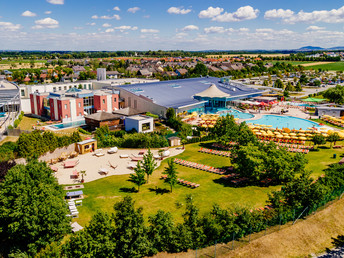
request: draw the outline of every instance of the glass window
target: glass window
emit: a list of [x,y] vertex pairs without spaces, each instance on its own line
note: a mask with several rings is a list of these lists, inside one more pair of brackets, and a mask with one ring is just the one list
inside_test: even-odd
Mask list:
[[67,104],[63,105],[65,106],[65,109],[67,109]]
[[56,87],[53,87],[53,92],[56,92]]
[[105,99],[102,100],[103,104],[105,104]]
[[79,109],[81,106],[81,102],[78,102]]
[[25,90],[23,88],[21,91],[21,96],[25,96]]
[[150,130],[150,122],[146,123],[143,123],[142,126],[142,131],[145,131]]
[[67,86],[64,86],[64,90],[67,90]]
[[59,91],[63,89],[62,88],[60,85],[59,90]]
[[116,98],[114,98],[114,102],[116,102]]

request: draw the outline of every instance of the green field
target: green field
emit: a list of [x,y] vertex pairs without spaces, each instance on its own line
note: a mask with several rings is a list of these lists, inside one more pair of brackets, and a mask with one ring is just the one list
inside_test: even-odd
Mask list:
[[[295,65],[298,65],[310,63],[314,63],[315,62],[303,61],[292,61],[278,60],[274,60],[270,62],[274,64],[279,63],[283,63]],[[267,62],[269,62],[268,60]]]
[[[118,202],[124,196],[129,195],[133,197],[136,202],[137,206],[143,206],[145,216],[156,213],[158,209],[160,209],[171,212],[177,221],[181,220],[181,216],[184,212],[185,198],[189,193],[193,196],[195,204],[200,208],[201,213],[209,211],[214,203],[218,203],[222,207],[234,207],[238,205],[255,208],[264,206],[269,192],[280,189],[280,186],[266,187],[259,187],[255,186],[241,187],[234,188],[227,185],[221,180],[219,180],[222,176],[202,171],[177,165],[180,178],[193,182],[201,184],[200,188],[192,189],[184,186],[178,185],[173,189],[173,193],[168,192],[169,186],[160,179],[161,173],[166,165],[166,159],[162,164],[152,175],[149,183],[142,186],[139,193],[132,192],[132,188],[136,186],[132,182],[128,181],[129,175],[112,176],[85,184],[84,193],[86,198],[83,201],[83,206],[79,207],[80,216],[77,220],[81,225],[85,225],[98,210],[110,212],[112,211],[114,203]],[[323,170],[331,163],[338,162],[343,151],[339,149],[329,149],[328,146],[317,151],[311,152],[305,156],[310,161],[306,168],[311,171],[314,178],[316,178],[324,173]],[[186,146],[185,152],[176,157],[183,159],[209,165],[216,167],[229,166],[230,162],[229,158],[221,157],[203,153],[199,153],[200,144],[192,144]],[[337,155],[336,159],[331,158],[335,152]],[[182,204],[180,208],[177,207],[176,203]]]
[[[0,60],[0,64],[16,64],[23,63],[21,64],[28,63],[32,62],[32,60],[31,60],[26,59],[24,60]],[[45,63],[48,61],[46,60],[34,60],[35,63]]]
[[319,65],[317,65],[305,67],[305,69],[309,70],[310,69],[319,69],[333,71],[344,71],[344,62],[334,62],[336,63],[331,63]]
[[[129,175],[112,176],[85,184],[84,193],[86,198],[83,201],[83,205],[79,209],[80,215],[77,220],[81,225],[85,225],[97,210],[112,211],[113,204],[119,201],[123,196],[128,195],[133,197],[137,205],[144,207],[144,215],[150,215],[155,213],[160,209],[171,212],[176,220],[181,220],[181,216],[184,212],[185,198],[188,194],[191,194],[195,203],[200,209],[201,213],[209,211],[214,203],[218,203],[221,207],[234,207],[238,205],[250,207],[264,207],[268,192],[279,189],[279,186],[269,187],[258,187],[254,186],[233,188],[222,183],[220,175],[177,165],[179,175],[178,177],[201,185],[199,188],[191,189],[185,186],[178,185],[173,189],[173,193],[156,193],[156,188],[162,192],[166,189],[167,192],[170,187],[160,179],[161,173],[166,165],[166,159],[162,164],[153,174],[150,178],[149,184],[142,185],[139,193],[132,193],[131,189],[135,186],[132,182],[128,181]],[[227,158],[198,152],[199,144],[187,145],[185,152],[176,157],[217,167],[226,166],[230,165],[230,160]],[[176,203],[180,203],[182,207],[178,208]]]

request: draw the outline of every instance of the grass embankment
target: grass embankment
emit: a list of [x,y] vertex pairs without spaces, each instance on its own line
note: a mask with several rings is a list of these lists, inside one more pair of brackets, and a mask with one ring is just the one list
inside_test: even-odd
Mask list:
[[[185,199],[188,194],[192,194],[194,202],[199,208],[201,213],[209,211],[214,203],[218,203],[222,207],[234,207],[238,205],[252,207],[260,207],[264,206],[269,192],[279,189],[279,186],[271,187],[258,187],[254,186],[233,188],[223,184],[220,180],[221,176],[207,172],[177,165],[177,168],[179,173],[178,177],[190,181],[201,184],[200,188],[192,189],[177,184],[172,193],[167,192],[171,188],[159,178],[166,166],[166,159],[149,179],[149,184],[142,185],[139,193],[134,193],[130,191],[135,186],[132,182],[128,181],[129,175],[112,176],[85,184],[83,205],[79,209],[80,215],[77,220],[81,225],[85,225],[98,210],[112,212],[113,210],[113,205],[126,195],[132,196],[135,201],[137,207],[143,206],[145,216],[154,214],[160,209],[171,212],[176,221],[180,221],[185,210]],[[222,157],[198,152],[199,144],[186,145],[186,151],[178,156],[178,158],[209,165],[216,167],[229,166],[230,162],[229,158]],[[178,202],[180,206],[176,205]]]

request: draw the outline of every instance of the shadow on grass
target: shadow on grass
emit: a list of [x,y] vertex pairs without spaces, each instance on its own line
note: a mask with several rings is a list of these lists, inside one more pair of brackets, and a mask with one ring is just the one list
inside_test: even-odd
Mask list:
[[337,247],[341,247],[344,246],[344,235],[338,235],[337,238],[332,238],[332,244]]
[[149,191],[157,193],[156,194],[156,195],[160,194],[162,195],[168,193],[170,193],[170,190],[163,188],[158,187],[154,188],[149,188]]
[[119,189],[120,192],[131,193],[137,193],[138,192],[136,188],[134,187],[131,188],[127,187],[123,187]]

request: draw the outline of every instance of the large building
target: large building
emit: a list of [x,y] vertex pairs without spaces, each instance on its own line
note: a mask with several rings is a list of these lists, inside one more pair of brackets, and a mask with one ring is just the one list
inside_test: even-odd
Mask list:
[[93,91],[82,89],[72,88],[68,90],[49,93],[44,93],[36,92],[30,95],[31,113],[38,116],[50,118],[52,120],[59,120],[66,122],[81,120],[86,115],[92,114],[99,111],[106,112],[112,112],[112,111],[120,108],[120,103],[119,92],[114,90],[102,91]]
[[14,84],[4,80],[0,80],[0,135],[2,135],[6,130],[9,125],[13,124],[13,122],[18,115],[21,110],[20,99],[20,95],[18,86]]
[[111,89],[115,89],[119,91],[125,107],[133,108],[140,111],[149,112],[165,117],[166,110],[171,107],[175,109],[178,114],[185,111],[191,112],[195,111],[200,112],[204,112],[209,108],[224,108],[228,106],[232,100],[245,99],[260,96],[262,95],[262,91],[250,88],[248,86],[230,81],[226,78],[205,77],[201,78],[184,79],[149,83],[114,86],[108,84],[107,88]]

